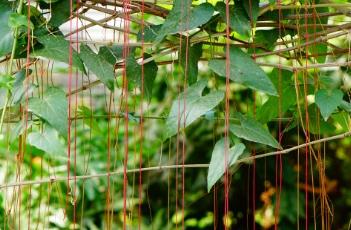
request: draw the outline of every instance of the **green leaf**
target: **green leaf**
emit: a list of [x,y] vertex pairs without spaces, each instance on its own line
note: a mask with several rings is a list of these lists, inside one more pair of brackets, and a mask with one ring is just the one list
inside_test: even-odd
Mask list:
[[78,107],[78,115],[84,117],[83,122],[93,130],[97,133],[101,133],[101,128],[100,130],[99,124],[96,119],[94,119],[93,115],[94,115],[92,110],[89,108],[83,105]]
[[0,88],[0,112],[3,108],[7,97],[8,89],[4,88]]
[[137,36],[137,40],[139,41],[150,42],[154,42],[158,34],[160,29],[162,28],[162,24],[160,25],[148,25],[144,27],[144,32],[143,30],[144,36],[142,36],[142,31],[139,31],[138,35]]
[[80,56],[87,68],[97,76],[101,81],[108,88],[112,91],[114,88],[115,75],[114,70],[114,66],[108,62],[101,56],[100,56],[92,51],[87,45],[83,44],[81,44],[80,49]]
[[243,6],[246,12],[250,19],[252,16],[252,21],[255,23],[259,15],[259,0],[244,0],[243,2],[242,0]]
[[126,60],[126,73],[129,84],[130,83],[134,85],[139,86],[141,81],[141,77],[140,79],[142,72],[141,65],[138,64],[136,59],[132,56],[128,56]]
[[257,118],[260,122],[265,123],[279,116],[283,116],[286,111],[288,111],[289,108],[296,103],[296,101],[295,90],[291,87],[282,90],[282,95],[280,100],[279,97],[270,96],[268,100],[259,108],[257,110]]
[[272,29],[270,30],[259,30],[255,32],[255,42],[266,49],[271,50],[273,50],[276,42],[279,37],[279,30],[277,29]]
[[[324,63],[326,59],[327,55],[324,54],[327,53],[328,49],[328,45],[325,43],[318,43],[307,47],[309,51],[312,55],[315,54],[315,58],[318,63]],[[328,24],[328,18],[330,17],[318,17],[318,19],[312,17],[308,17],[307,20],[303,17],[302,17],[299,22],[300,25],[303,26],[306,24],[321,24],[323,25]],[[310,34],[310,40],[315,36],[319,36],[314,34],[321,32],[325,29],[324,28],[323,26],[317,26],[313,27],[307,27],[307,31],[304,32]],[[317,15],[323,13],[329,13],[329,8],[327,7],[323,7],[319,8],[313,9],[308,9],[307,12],[305,11],[306,14],[315,14]]]
[[[39,36],[38,41],[45,47],[40,49],[32,51],[32,56],[37,57],[39,56],[54,60],[55,60],[69,64],[70,56],[69,52],[70,48],[70,44],[69,41],[66,41],[63,36],[46,35],[41,37],[40,38]],[[85,72],[84,66],[76,51],[72,49],[72,61],[73,65],[83,72]]]
[[214,12],[214,9],[212,5],[208,3],[204,3],[195,7],[190,10],[192,1],[190,0],[174,0],[174,6],[168,15],[159,31],[157,36],[154,41],[156,44],[162,41],[164,37],[170,34],[174,34],[194,29],[204,24],[210,20]]
[[[274,96],[269,96],[268,100],[260,107],[257,110],[257,120],[263,123],[270,121],[274,118],[279,117],[279,113],[282,117],[286,111],[293,105],[296,103],[295,89],[293,84],[291,80],[292,72],[283,70],[274,69],[269,76],[269,77],[276,88],[281,88],[280,94],[278,97]],[[281,79],[279,83],[279,78]]]
[[[21,14],[15,13],[11,13],[9,17],[8,25],[13,28],[17,28],[21,26],[23,26],[28,27],[28,20],[27,16]],[[34,26],[32,22],[30,20],[29,22],[29,26],[30,29],[34,29]]]
[[243,139],[254,142],[270,146],[274,148],[280,149],[282,148],[280,145],[272,135],[257,121],[252,118],[248,117],[244,117],[243,115],[239,114],[240,125],[230,125],[230,131],[236,136]]
[[343,100],[339,106],[340,108],[349,113],[351,113],[351,103],[348,102]]
[[178,132],[178,124],[180,128],[184,128],[188,126],[201,116],[205,114],[211,110],[215,107],[222,101],[224,97],[224,93],[219,91],[212,92],[202,97],[202,93],[207,84],[206,80],[201,80],[186,89],[186,92],[180,94],[176,100],[174,100],[168,117],[166,122],[165,139],[174,135]]
[[[127,77],[130,82],[137,87],[144,87],[144,93],[145,97],[149,100],[151,100],[154,81],[157,75],[158,67],[155,61],[147,62],[149,63],[144,64],[144,79],[142,83],[142,65],[138,64],[134,57],[128,57],[126,61],[126,69]],[[144,60],[152,56],[148,54],[144,54]]]
[[17,122],[15,126],[13,128],[10,133],[10,142],[16,141],[15,140],[19,135],[23,134],[23,132],[27,129],[28,129],[32,126],[33,122],[34,121],[28,121],[22,120],[18,122]]
[[[26,75],[26,70],[24,69],[22,69],[15,74],[15,81],[13,85],[13,88],[11,98],[11,104],[13,105],[18,103],[21,102],[25,95],[30,95],[36,87],[34,84],[28,82],[24,84],[24,82]],[[31,70],[29,68],[28,73],[28,75],[31,74]]]
[[1,73],[0,78],[0,88],[4,88],[10,90],[12,90],[14,81],[15,81],[14,77],[11,75],[6,74],[2,75]]
[[[229,56],[230,54],[230,79],[235,82],[246,86],[255,90],[259,90],[271,95],[277,95],[277,91],[271,81],[263,70],[251,59],[249,55],[245,53],[240,49],[236,47],[230,47]],[[209,68],[213,70],[217,75],[224,77],[226,76],[226,60],[209,60]]]
[[342,132],[346,132],[350,130],[350,116],[347,112],[343,111],[340,112],[335,114],[334,114],[331,116],[333,120],[337,122],[339,124],[342,131]]
[[[48,5],[51,12],[51,17],[49,23],[54,26],[57,27],[58,27],[67,21],[69,21],[68,20],[70,16],[70,9],[71,9],[70,5],[70,1],[64,0],[63,0],[50,4],[46,4]],[[73,1],[73,8],[75,8],[75,4]]]
[[11,5],[6,1],[0,1],[0,57],[5,55],[11,52],[13,44],[13,36],[12,29],[9,27],[8,22],[10,16],[12,12],[11,7]]
[[[212,154],[207,177],[207,189],[209,193],[210,191],[213,186],[223,175],[228,167],[233,165],[243,153],[245,149],[245,145],[241,143],[235,145],[231,148],[225,147],[225,139],[223,138],[217,142],[212,153]],[[225,156],[225,149],[227,149],[227,156]]]
[[53,156],[57,155],[60,156],[66,156],[65,151],[66,153],[65,147],[60,140],[58,134],[54,129],[49,127],[45,127],[44,131],[42,133],[40,132],[33,132],[28,135],[28,144],[29,144]]
[[196,44],[192,46],[188,45],[188,48],[186,48],[186,42],[184,42],[181,50],[180,53],[181,54],[180,59],[181,65],[184,73],[186,72],[187,80],[189,84],[190,85],[196,82],[197,81],[198,71],[198,62],[200,58],[202,55],[202,44]]
[[323,43],[318,43],[320,44],[313,45],[308,47],[310,52],[312,56],[314,56],[318,63],[325,63],[327,55],[326,54],[328,51],[328,45]]
[[65,136],[67,135],[68,125],[68,116],[67,111],[68,105],[65,93],[62,89],[56,88],[49,88],[45,93],[43,98],[31,98],[29,101],[28,109],[36,115],[45,120],[62,135]]
[[[240,5],[230,5],[229,8],[230,15],[229,16],[229,25],[232,29],[240,34],[245,35],[250,35],[251,27],[249,18],[245,11],[245,9]],[[219,11],[221,16],[222,20],[226,22],[226,6],[224,2],[218,2],[216,5],[216,10]]]
[[44,3],[51,4],[59,1],[63,1],[61,0],[39,0],[44,2],[46,2]]
[[99,48],[99,50],[98,55],[101,56],[108,62],[112,65],[114,65],[115,64],[117,60],[122,59],[123,55],[123,46],[114,45],[112,46],[103,46]]
[[[316,104],[317,103],[314,103],[308,106],[308,118],[309,132],[313,134],[319,134],[317,135],[324,134],[333,134],[335,131],[335,127],[333,122],[332,121],[328,122],[324,121],[324,119],[320,119],[320,113]],[[302,120],[304,127],[308,127],[306,125],[306,119],[307,115],[305,110],[303,110],[301,115],[302,119],[297,117],[296,119],[300,122]],[[298,115],[298,114],[299,113],[295,114]]]
[[315,101],[320,110],[321,114],[323,117],[325,121],[327,121],[329,117],[337,108],[337,107],[341,105],[343,100],[343,93],[342,91],[338,89],[334,89],[330,91],[329,91],[325,89],[321,89],[316,92],[315,99]]

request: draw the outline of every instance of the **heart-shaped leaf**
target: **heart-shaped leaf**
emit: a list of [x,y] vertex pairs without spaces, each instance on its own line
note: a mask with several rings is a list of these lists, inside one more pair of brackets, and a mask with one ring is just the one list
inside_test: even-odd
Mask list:
[[[44,35],[46,36],[39,37],[38,40],[44,47],[44,48],[36,50],[33,51],[31,55],[36,57],[39,56],[55,60],[69,64],[70,56],[69,49],[70,51],[70,46],[69,41],[64,40],[64,37],[60,36]],[[72,49],[72,64],[76,67],[83,72],[85,72],[84,66],[76,51]]]
[[270,146],[279,149],[283,148],[280,145],[272,135],[257,121],[252,118],[248,117],[244,117],[243,115],[239,114],[240,125],[230,125],[230,131],[235,135],[240,138],[242,138],[246,140],[255,142]]
[[[229,166],[233,165],[243,153],[245,149],[245,145],[241,143],[234,145],[230,150],[227,146],[227,151],[225,151],[225,139],[223,138],[217,142],[212,153],[209,169],[207,177],[207,186],[208,192],[210,191],[213,186],[222,176],[225,172],[228,167]],[[227,154],[227,156],[224,155]]]
[[165,138],[171,137],[178,132],[178,128],[184,128],[188,126],[197,119],[211,110],[215,107],[222,101],[224,97],[224,93],[219,91],[212,92],[202,97],[202,92],[208,83],[204,80],[201,80],[186,89],[186,92],[180,94],[178,98],[173,102],[169,115],[166,122],[166,127]]
[[28,144],[29,144],[51,155],[65,156],[65,148],[64,144],[60,141],[58,134],[55,130],[50,127],[45,127],[44,131],[42,133],[40,132],[31,132],[28,136]]
[[45,120],[62,135],[65,136],[67,135],[68,126],[67,111],[68,105],[65,93],[64,91],[58,88],[49,88],[45,93],[43,98],[31,98],[29,101],[28,109],[36,115],[41,118]]
[[320,110],[321,114],[326,122],[326,119],[327,121],[329,117],[337,108],[337,107],[341,105],[343,101],[343,93],[342,91],[338,89],[334,89],[330,91],[329,91],[325,89],[321,89],[316,92],[315,99],[315,101]]

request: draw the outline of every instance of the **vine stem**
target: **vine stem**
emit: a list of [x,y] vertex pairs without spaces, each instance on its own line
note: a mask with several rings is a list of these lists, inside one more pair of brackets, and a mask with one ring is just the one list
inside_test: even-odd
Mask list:
[[294,5],[276,5],[272,6],[268,5],[260,10],[258,15],[260,16],[270,11],[277,10],[282,9],[280,10],[292,9],[309,8],[307,9],[324,8],[328,8],[326,7],[335,8],[347,8],[351,7],[351,4],[349,3],[321,3],[323,4],[319,4],[303,5],[305,6],[296,4]]
[[[53,177],[37,180],[32,180],[16,182],[0,185],[0,189],[22,186],[35,185],[49,183],[61,182],[69,180],[81,180],[92,179],[96,178],[109,177],[115,175],[123,175],[123,170],[119,170],[108,173],[104,173],[85,175],[72,177],[66,178],[68,177]],[[236,161],[235,165],[242,163],[249,162],[256,159],[266,158],[267,157],[286,154],[305,147],[310,146],[321,143],[339,139],[342,139],[346,137],[351,136],[351,131],[347,132],[333,136],[316,140],[299,145],[286,149],[275,151],[243,158]],[[152,167],[138,168],[134,169],[130,169],[125,172],[129,173],[133,173],[153,171],[157,171],[170,169],[189,168],[208,168],[210,164],[189,164],[185,165],[161,165]]]
[[9,102],[10,96],[9,90],[8,89],[6,93],[6,97],[5,101],[1,115],[0,126],[0,133],[2,132],[3,124],[4,124],[4,120],[6,112],[6,108],[7,108]]

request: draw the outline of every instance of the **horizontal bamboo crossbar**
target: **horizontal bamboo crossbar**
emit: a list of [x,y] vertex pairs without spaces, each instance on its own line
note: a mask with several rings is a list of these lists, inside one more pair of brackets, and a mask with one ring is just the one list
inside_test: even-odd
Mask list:
[[[0,185],[0,189],[15,187],[27,186],[34,185],[60,182],[69,181],[84,180],[98,178],[103,178],[118,175],[124,174],[124,170],[123,169],[115,171],[108,173],[103,173],[86,175],[67,177],[52,177],[43,179],[23,181],[8,183]],[[346,137],[351,136],[351,131],[347,132],[333,136],[316,140],[295,146],[287,149],[265,153],[264,154],[256,155],[240,159],[235,163],[238,164],[248,162],[258,159],[274,156],[286,154],[305,147],[310,146],[317,144],[334,140],[342,139]],[[186,164],[184,165],[163,165],[151,167],[131,169],[127,169],[125,173],[140,173],[144,172],[165,170],[172,169],[202,168],[208,168],[210,164]]]

